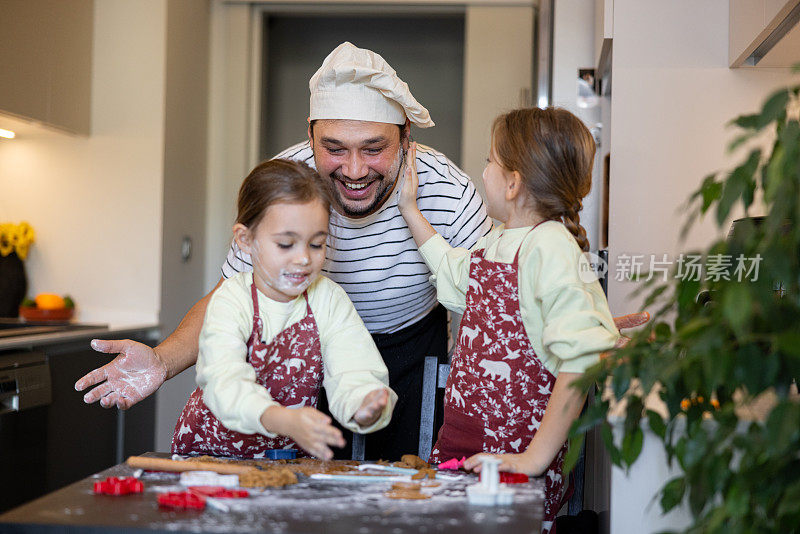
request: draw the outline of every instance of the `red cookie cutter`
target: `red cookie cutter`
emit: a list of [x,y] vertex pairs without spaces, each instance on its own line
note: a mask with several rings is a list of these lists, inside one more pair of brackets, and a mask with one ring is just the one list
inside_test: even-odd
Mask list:
[[191,492],[205,496],[215,498],[245,498],[250,496],[247,490],[233,490],[225,488],[221,486],[192,486],[187,489]]
[[519,473],[499,472],[499,483],[514,484],[525,483],[529,482],[529,478],[526,474]]
[[202,510],[206,507],[205,497],[186,490],[185,492],[169,492],[160,494],[157,499],[160,507],[176,509],[191,509]]
[[94,494],[119,495],[124,495],[143,492],[144,487],[143,483],[139,480],[133,477],[109,477],[104,481],[99,481],[94,483]]

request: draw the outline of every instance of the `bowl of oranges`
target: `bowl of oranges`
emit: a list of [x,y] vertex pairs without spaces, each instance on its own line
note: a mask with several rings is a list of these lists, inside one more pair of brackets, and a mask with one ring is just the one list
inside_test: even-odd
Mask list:
[[20,316],[23,320],[33,322],[45,321],[62,322],[66,322],[72,319],[75,311],[75,303],[69,295],[62,296],[50,293],[40,293],[34,299],[26,298],[20,306],[19,311]]

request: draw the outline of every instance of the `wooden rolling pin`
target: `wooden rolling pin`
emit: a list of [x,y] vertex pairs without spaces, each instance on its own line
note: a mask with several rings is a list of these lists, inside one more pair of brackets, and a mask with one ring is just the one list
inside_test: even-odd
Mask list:
[[244,466],[227,463],[209,462],[189,460],[173,460],[169,459],[140,456],[132,456],[128,458],[127,463],[130,467],[135,468],[149,470],[174,472],[195,471],[212,471],[221,474],[242,474],[258,469],[251,466]]

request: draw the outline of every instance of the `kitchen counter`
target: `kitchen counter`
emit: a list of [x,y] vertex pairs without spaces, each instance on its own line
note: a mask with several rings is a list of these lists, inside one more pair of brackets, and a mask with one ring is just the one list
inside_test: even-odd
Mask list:
[[60,345],[73,345],[77,342],[95,338],[106,339],[123,339],[129,337],[143,338],[148,340],[157,341],[160,335],[159,324],[145,324],[143,325],[128,325],[112,326],[100,325],[96,327],[37,334],[22,335],[5,338],[0,338],[0,351],[15,349],[21,350]]
[[[0,531],[19,533],[79,532],[148,533],[184,531],[226,533],[255,532],[306,533],[356,533],[455,532],[459,534],[498,533],[539,533],[543,511],[544,481],[537,478],[528,483],[515,485],[515,502],[508,506],[476,506],[467,504],[465,486],[478,482],[476,475],[460,473],[455,481],[443,481],[428,500],[392,500],[382,494],[392,486],[390,482],[337,482],[313,480],[300,475],[300,483],[292,486],[253,491],[248,499],[224,501],[231,507],[227,513],[212,509],[176,511],[159,509],[156,498],[159,492],[183,490],[177,485],[178,473],[145,473],[142,478],[146,489],[143,494],[116,497],[93,494],[93,483],[109,476],[132,476],[133,468],[120,464],[8,512],[0,516]],[[163,457],[168,455],[149,453]]]

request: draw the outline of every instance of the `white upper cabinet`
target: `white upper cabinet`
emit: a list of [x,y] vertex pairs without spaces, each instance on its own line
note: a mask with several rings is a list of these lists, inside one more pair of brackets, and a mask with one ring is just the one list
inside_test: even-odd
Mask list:
[[800,62],[800,0],[730,0],[729,41],[729,59],[730,67],[788,67]]
[[89,135],[90,129],[92,56],[94,0],[1,0],[0,5],[0,97],[0,112],[40,122],[71,132]]

